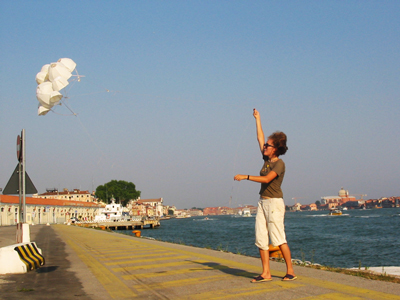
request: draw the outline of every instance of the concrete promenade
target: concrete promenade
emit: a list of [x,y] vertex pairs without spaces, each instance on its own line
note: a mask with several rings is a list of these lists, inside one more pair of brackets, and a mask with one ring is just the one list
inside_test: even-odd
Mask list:
[[[0,275],[0,299],[91,299],[95,300],[110,299],[396,299],[400,299],[400,284],[388,283],[308,268],[296,266],[295,271],[298,277],[296,281],[284,282],[280,280],[285,274],[285,263],[270,262],[274,281],[253,284],[249,282],[253,276],[259,275],[261,268],[260,259],[217,251],[186,246],[127,236],[115,233],[81,227],[62,225],[36,225],[31,227],[31,241],[35,241],[42,250],[47,263],[42,268],[23,274],[12,274]],[[0,247],[15,244],[16,226],[0,227]]]

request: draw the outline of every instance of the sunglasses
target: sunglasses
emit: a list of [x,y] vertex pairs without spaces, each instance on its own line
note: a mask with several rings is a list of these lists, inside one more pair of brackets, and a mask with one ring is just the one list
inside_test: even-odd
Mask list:
[[264,148],[273,147],[274,147],[274,146],[267,143],[265,143],[264,146]]

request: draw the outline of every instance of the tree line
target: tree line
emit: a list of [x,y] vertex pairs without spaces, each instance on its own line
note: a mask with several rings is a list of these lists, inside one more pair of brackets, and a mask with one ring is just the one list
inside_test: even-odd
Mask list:
[[95,193],[97,198],[101,200],[106,203],[110,203],[113,197],[116,201],[124,206],[131,200],[137,199],[141,196],[141,191],[136,190],[136,187],[134,183],[121,180],[112,180],[109,182],[104,184],[97,187]]

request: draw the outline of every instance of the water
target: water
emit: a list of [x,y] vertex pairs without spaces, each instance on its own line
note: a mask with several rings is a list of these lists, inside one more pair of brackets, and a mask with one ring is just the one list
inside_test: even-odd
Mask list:
[[[328,216],[328,211],[302,212],[287,212],[285,218],[285,224],[288,243],[292,253],[292,257],[328,266],[346,268],[355,267],[400,266],[400,241],[399,237],[400,221],[400,208],[390,208],[386,209],[362,210],[352,210],[346,211],[340,216]],[[161,226],[157,229],[142,229],[142,236],[164,241],[220,250],[258,257],[258,249],[254,244],[254,217],[214,216],[208,216],[209,220],[205,220],[204,217],[195,217],[183,219],[174,219],[161,221]],[[119,230],[120,233],[131,234],[131,230]]]

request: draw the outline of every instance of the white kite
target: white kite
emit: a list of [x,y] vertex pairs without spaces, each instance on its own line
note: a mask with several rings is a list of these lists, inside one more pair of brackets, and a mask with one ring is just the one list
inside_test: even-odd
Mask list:
[[56,62],[49,64],[44,65],[41,70],[36,76],[36,81],[38,85],[36,91],[36,96],[39,102],[38,112],[38,116],[45,115],[50,111],[52,107],[59,104],[63,96],[59,91],[66,87],[69,83],[68,79],[69,79],[73,76],[77,76],[79,82],[80,81],[80,77],[76,71],[77,75],[72,75],[72,72],[75,70],[76,64],[72,59],[68,58],[61,58]]

